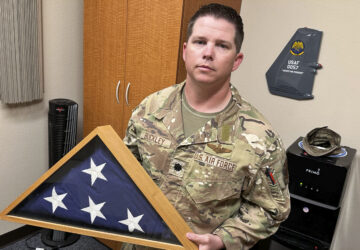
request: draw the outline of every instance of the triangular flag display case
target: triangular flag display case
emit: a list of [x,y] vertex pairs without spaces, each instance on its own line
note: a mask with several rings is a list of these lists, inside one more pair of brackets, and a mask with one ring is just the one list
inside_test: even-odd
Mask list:
[[111,126],[103,126],[95,129],[76,146],[43,175],[8,207],[1,214],[1,219],[40,227],[112,240],[165,249],[197,249],[196,245],[187,239],[185,234],[192,231],[189,227],[149,176],[129,150]]

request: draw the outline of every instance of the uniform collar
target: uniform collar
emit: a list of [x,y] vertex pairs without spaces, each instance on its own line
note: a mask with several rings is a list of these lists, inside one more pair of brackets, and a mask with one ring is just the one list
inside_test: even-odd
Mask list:
[[170,111],[174,110],[174,107],[180,102],[181,104],[181,90],[184,86],[185,85],[185,81],[182,82],[174,86],[174,90],[172,91],[167,99],[164,103],[158,110],[154,112],[154,117],[160,120],[166,116]]
[[[173,91],[169,96],[169,97],[160,108],[156,111],[155,110],[154,116],[158,119],[162,119],[166,114],[172,110],[178,101],[181,101],[181,91],[185,85],[186,81],[184,81],[180,83],[175,85],[175,87]],[[242,103],[242,99],[237,89],[230,83],[230,88],[232,95],[232,99],[236,104],[241,106]]]
[[[164,124],[167,128],[170,134],[175,138],[178,143],[184,144],[201,143],[208,142],[216,140],[222,143],[231,144],[233,143],[233,133],[231,128],[234,121],[229,121],[228,118],[233,116],[241,107],[243,101],[237,89],[230,83],[230,87],[232,95],[233,106],[226,114],[220,113],[214,120],[208,121],[217,126],[217,129],[211,128],[213,126],[204,126],[209,127],[206,132],[209,136],[206,140],[200,139],[200,137],[196,135],[193,135],[191,140],[183,141],[185,138],[183,132],[182,120],[181,107],[181,91],[185,85],[185,81],[175,85],[173,91],[169,95],[167,99],[161,107],[153,113],[154,117],[159,120],[162,120]],[[173,123],[175,117],[176,123]]]
[[242,100],[242,99],[237,89],[230,83],[230,89],[232,93],[232,98],[236,103],[236,104],[241,106],[243,101]]
[[179,145],[185,138],[183,128],[182,114],[181,109],[181,91],[185,83],[185,82],[175,85],[173,91],[171,91],[167,99],[165,100],[163,105],[157,110],[153,114],[156,119],[161,120],[164,125],[168,131],[176,141]]

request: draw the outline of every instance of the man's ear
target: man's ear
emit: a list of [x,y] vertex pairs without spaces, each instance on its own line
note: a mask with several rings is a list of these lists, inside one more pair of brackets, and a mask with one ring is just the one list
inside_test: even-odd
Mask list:
[[239,67],[243,60],[244,56],[244,54],[240,52],[236,55],[236,58],[235,58],[233,66],[232,71],[234,71]]
[[185,42],[184,41],[183,48],[183,54],[182,55],[184,63],[186,60],[186,55],[185,55],[187,43]]

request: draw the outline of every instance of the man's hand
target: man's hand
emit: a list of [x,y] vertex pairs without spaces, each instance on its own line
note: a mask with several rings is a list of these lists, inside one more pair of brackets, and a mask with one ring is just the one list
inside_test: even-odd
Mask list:
[[221,249],[225,247],[224,244],[219,236],[212,234],[203,234],[187,233],[186,236],[187,238],[195,243],[199,246],[199,250],[216,250]]

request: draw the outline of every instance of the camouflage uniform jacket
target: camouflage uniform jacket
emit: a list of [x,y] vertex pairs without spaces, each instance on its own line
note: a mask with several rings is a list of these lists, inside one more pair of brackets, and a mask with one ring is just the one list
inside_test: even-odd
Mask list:
[[181,102],[181,93],[184,83],[169,87],[151,95],[142,101],[140,105],[135,109],[129,122],[124,142],[138,159],[158,186],[192,229],[197,233],[212,233],[221,237],[227,249],[247,249],[260,239],[265,238],[274,233],[282,221],[286,219],[290,211],[286,157],[281,141],[264,117],[251,105],[241,98],[235,87],[231,85],[232,97],[232,105],[229,112],[218,114],[215,119],[210,120],[194,134],[187,138],[184,137],[182,121]]

